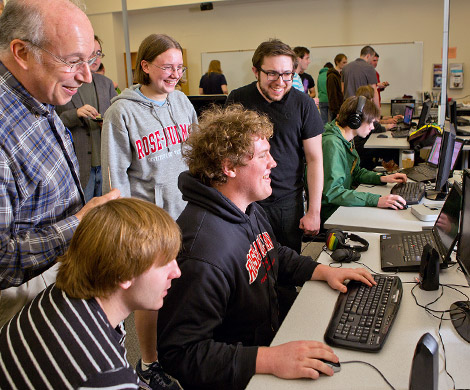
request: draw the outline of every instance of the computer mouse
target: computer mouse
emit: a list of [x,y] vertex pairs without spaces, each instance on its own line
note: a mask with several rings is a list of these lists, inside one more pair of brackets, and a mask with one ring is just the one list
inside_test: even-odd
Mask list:
[[341,365],[338,361],[338,363],[336,363],[323,359],[317,359],[319,360],[331,367],[333,369],[334,373],[341,371]]
[[[408,205],[406,204],[403,205],[402,203],[401,206],[402,204],[402,208],[397,207],[396,211],[397,210],[404,210],[408,209]],[[394,210],[396,210],[391,207],[387,207],[390,209]]]
[[379,138],[388,138],[388,135],[384,134],[380,134],[376,137]]

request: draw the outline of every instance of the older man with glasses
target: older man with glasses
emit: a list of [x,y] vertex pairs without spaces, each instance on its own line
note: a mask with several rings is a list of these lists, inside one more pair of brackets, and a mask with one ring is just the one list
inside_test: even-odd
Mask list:
[[[289,46],[278,40],[274,39],[260,44],[253,55],[253,70],[257,81],[233,91],[228,97],[227,104],[240,102],[246,108],[267,114],[274,125],[274,135],[270,140],[271,152],[278,166],[271,173],[273,191],[271,196],[260,202],[266,212],[277,239],[281,244],[300,252],[302,234],[316,235],[320,227],[320,207],[323,184],[321,137],[323,126],[318,110],[310,96],[292,88],[293,73],[297,65],[297,56]],[[307,164],[308,208],[304,216],[303,196],[304,180],[304,158]]]
[[0,19],[0,135],[2,142],[0,153],[0,290],[0,327],[40,291],[55,280],[55,259],[64,253],[79,222],[90,209],[120,195],[117,189],[104,197],[94,199],[86,205],[78,174],[78,163],[73,149],[72,138],[55,112],[53,106],[66,104],[74,96],[81,85],[91,81],[90,65],[97,59],[93,44],[93,29],[87,17],[76,4],[66,0],[50,0],[46,2],[31,0],[9,0]]
[[56,110],[64,124],[71,131],[74,143],[75,151],[78,159],[80,171],[80,180],[85,192],[85,200],[89,201],[92,197],[102,195],[101,147],[101,127],[104,114],[111,104],[111,99],[117,95],[112,80],[103,75],[96,73],[101,63],[101,58],[105,56],[102,51],[102,42],[99,37],[94,35],[94,53],[97,59],[89,66],[92,73],[92,83],[83,84],[78,91],[67,104],[57,107]]

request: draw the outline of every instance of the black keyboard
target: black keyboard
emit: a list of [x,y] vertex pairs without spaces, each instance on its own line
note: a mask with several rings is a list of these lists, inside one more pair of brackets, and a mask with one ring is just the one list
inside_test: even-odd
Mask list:
[[425,184],[421,182],[408,182],[404,183],[398,183],[393,187],[389,193],[399,195],[404,198],[408,206],[409,205],[418,204],[425,195]]
[[409,135],[409,130],[395,130],[391,132],[393,138],[407,138]]
[[423,251],[425,245],[429,244],[434,247],[432,233],[428,232],[421,232],[423,233],[403,234],[402,237],[402,245],[404,253],[404,261],[420,261]]
[[411,168],[406,169],[402,169],[400,172],[406,174],[410,178],[416,181],[435,181],[437,173],[437,168],[430,166],[426,164],[420,164],[422,165],[417,165]]
[[379,351],[383,347],[399,308],[403,292],[402,284],[399,276],[373,275],[378,285],[371,287],[357,281],[350,281],[347,286],[347,293],[340,293],[324,337],[326,342],[331,345],[360,351],[371,352]]

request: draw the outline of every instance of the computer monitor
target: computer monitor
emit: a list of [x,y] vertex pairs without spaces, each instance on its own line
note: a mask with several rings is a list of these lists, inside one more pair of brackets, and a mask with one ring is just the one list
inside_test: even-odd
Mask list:
[[456,136],[454,127],[451,123],[448,130],[444,128],[442,139],[442,143],[439,156],[437,176],[434,191],[428,191],[426,195],[428,199],[439,200],[444,200],[448,192],[449,187],[448,180],[451,170],[451,166]]
[[[435,140],[430,153],[428,157],[427,162],[433,166],[437,167],[439,163],[439,159],[442,142],[442,136],[437,136]],[[464,141],[461,140],[456,138],[452,154],[451,167],[451,172],[454,170],[457,159],[464,145]]]
[[411,125],[413,113],[414,107],[412,106],[406,105],[408,106],[405,106],[404,116],[403,123],[409,126]]
[[[470,278],[470,169],[465,169],[463,173],[463,186],[462,190],[463,194],[462,203],[462,209],[461,213],[459,238],[457,248],[457,260],[468,281]],[[465,341],[470,342],[470,305],[468,301],[456,301],[451,306],[450,311],[452,322],[456,330]]]
[[222,106],[226,103],[227,95],[192,95],[187,97],[193,105],[199,118],[203,111],[209,108],[213,105],[217,105]]
[[431,100],[427,100],[423,102],[421,113],[419,119],[417,128],[419,129],[425,125],[429,116],[430,112],[431,104]]
[[457,248],[457,259],[463,271],[468,278],[470,278],[470,169],[466,169],[463,171],[462,186],[462,209],[460,221],[460,230]]

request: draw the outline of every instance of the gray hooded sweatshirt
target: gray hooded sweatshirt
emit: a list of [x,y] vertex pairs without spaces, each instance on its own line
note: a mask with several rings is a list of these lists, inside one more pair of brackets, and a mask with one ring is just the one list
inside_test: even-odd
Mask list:
[[177,184],[179,174],[187,169],[181,154],[182,144],[189,136],[192,124],[197,123],[197,116],[194,108],[184,93],[177,91],[169,93],[165,102],[161,107],[142,97],[136,90],[141,85],[135,85],[124,91],[112,100],[112,104],[105,114],[102,131],[101,157],[103,184],[103,193],[109,192],[111,188],[119,188],[122,197],[137,197],[154,203],[163,208],[175,219],[179,216],[186,204],[183,200]]

